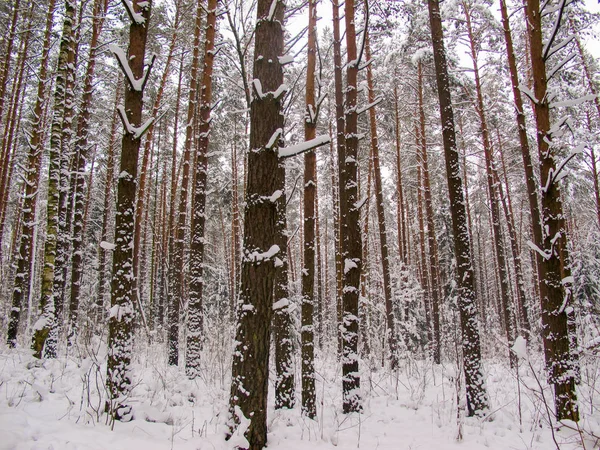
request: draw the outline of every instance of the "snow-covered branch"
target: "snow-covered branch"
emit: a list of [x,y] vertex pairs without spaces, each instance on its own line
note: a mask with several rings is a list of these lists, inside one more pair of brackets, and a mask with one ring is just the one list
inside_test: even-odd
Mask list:
[[357,109],[357,114],[359,115],[365,112],[374,107],[380,103],[384,100],[382,96],[377,97],[372,103],[368,104],[363,107]]
[[127,133],[133,136],[134,139],[138,139],[142,137],[148,130],[154,121],[154,117],[149,119],[139,127],[135,127],[130,123],[123,106],[119,105],[117,108],[120,117],[124,128]]
[[[132,3],[128,0],[122,0],[122,2],[132,22],[133,22],[138,25],[142,25],[145,23],[145,19],[142,14],[135,12]],[[147,4],[147,2],[142,2],[138,5],[142,6],[146,6],[141,4]]]
[[560,28],[562,17],[564,13],[566,5],[566,0],[561,0],[558,9],[558,13],[554,23],[553,30],[543,50],[543,58],[546,62],[550,54],[550,50]]
[[279,157],[283,158],[290,157],[306,152],[321,146],[329,143],[330,139],[329,135],[323,135],[311,140],[303,142],[299,144],[284,148],[279,148]]
[[110,44],[109,47],[110,51],[115,55],[124,74],[128,80],[132,90],[139,92],[143,92],[145,86],[150,73],[156,58],[155,54],[152,55],[151,61],[145,74],[140,79],[136,79],[132,71],[127,57],[124,51],[116,44]]

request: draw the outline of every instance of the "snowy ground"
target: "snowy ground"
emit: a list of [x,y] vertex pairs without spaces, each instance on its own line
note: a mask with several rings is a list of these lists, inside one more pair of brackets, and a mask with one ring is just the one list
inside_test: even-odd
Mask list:
[[[364,414],[345,415],[341,414],[341,390],[335,358],[317,360],[319,410],[316,422],[302,418],[298,408],[291,411],[269,411],[269,450],[353,449],[465,449],[555,449],[583,448],[581,435],[586,449],[598,449],[600,444],[592,435],[600,436],[600,414],[593,406],[600,406],[600,392],[595,384],[599,374],[598,366],[584,368],[579,392],[582,412],[581,434],[564,426],[553,435],[548,423],[548,414],[531,368],[540,366],[538,360],[530,366],[524,361],[520,367],[520,397],[517,388],[516,372],[508,370],[505,362],[486,361],[485,366],[492,407],[488,419],[465,418],[457,419],[455,368],[450,364],[433,368],[430,363],[405,359],[396,377],[382,370],[369,370],[364,363],[361,378],[364,400]],[[105,367],[103,350],[98,351],[98,358],[81,356],[36,362],[27,351],[0,349],[0,449],[145,449],[231,449],[233,445],[222,440],[228,395],[229,366],[225,352],[208,352],[203,361],[205,369],[201,378],[194,381],[187,380],[182,369],[168,368],[156,345],[139,352],[133,370],[135,385],[130,401],[134,408],[135,419],[128,423],[108,423],[103,411],[103,400]],[[545,388],[544,395],[550,402],[551,392]]]

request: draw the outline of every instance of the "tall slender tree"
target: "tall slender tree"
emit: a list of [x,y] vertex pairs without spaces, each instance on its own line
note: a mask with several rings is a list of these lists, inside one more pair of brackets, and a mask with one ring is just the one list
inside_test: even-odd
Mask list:
[[250,148],[248,154],[247,180],[241,284],[238,301],[236,335],[232,366],[232,379],[229,406],[229,439],[233,436],[242,421],[249,421],[244,434],[244,442],[237,445],[241,448],[252,450],[261,450],[267,443],[267,403],[270,341],[276,259],[279,253],[286,251],[277,245],[277,205],[278,191],[281,185],[278,152],[283,131],[282,103],[285,90],[280,59],[284,51],[284,3],[279,0],[257,0],[253,77],[252,87],[253,93],[250,111]]
[[343,278],[343,296],[342,339],[343,343],[342,360],[342,371],[343,409],[344,413],[361,411],[360,380],[358,368],[359,308],[360,276],[362,268],[362,239],[360,227],[360,204],[358,196],[358,148],[357,79],[360,60],[357,49],[356,38],[354,0],[346,0],[345,7],[346,42],[347,54],[347,73],[346,102],[344,106],[345,120],[345,154],[338,154],[338,164],[343,165],[340,181],[340,204],[342,232]]
[[[314,320],[315,298],[315,228],[316,160],[316,154],[313,149],[304,154],[304,223],[303,256],[304,266],[302,272],[302,326],[301,333],[302,349],[301,353],[302,369],[302,409],[304,414],[312,420],[316,415],[316,403],[314,357]],[[317,105],[315,99],[315,88],[317,12],[316,0],[308,0],[308,27],[307,72],[304,125],[305,142],[316,138],[317,114]]]
[[[37,197],[41,171],[42,149],[44,133],[44,111],[47,101],[48,66],[52,27],[56,0],[49,0],[46,17],[40,66],[38,74],[38,82],[36,99],[33,112],[32,129],[28,139],[27,167],[25,177],[26,178],[22,206],[22,226],[19,240],[17,262],[8,330],[7,342],[10,347],[15,347],[20,318],[20,314],[24,299],[27,298],[31,274],[31,265],[33,250]],[[41,321],[40,325],[43,329],[45,324]]]
[[218,0],[208,0],[205,30],[205,39],[199,103],[199,137],[197,145],[194,195],[192,201],[192,217],[190,255],[190,274],[187,339],[186,346],[186,374],[191,378],[198,376],[200,367],[199,360],[202,346],[203,318],[202,297],[204,284],[203,279],[203,263],[204,259],[206,210],[208,154],[212,101],[212,83],[217,15]]
[[152,62],[145,71],[145,56],[152,1],[124,2],[130,20],[129,37],[129,46],[127,54],[119,47],[113,44],[110,48],[115,55],[125,76],[125,87],[124,106],[117,107],[124,129],[121,145],[121,155],[116,197],[115,234],[111,288],[111,306],[109,318],[107,379],[108,400],[107,410],[115,420],[131,420],[131,407],[125,403],[132,386],[129,371],[133,348],[134,294],[133,263],[133,243],[136,185],[139,152],[142,136],[152,123],[152,119],[142,123],[143,98],[145,85],[151,70]]
[[[371,151],[372,155],[376,205],[378,222],[383,278],[385,304],[386,326],[387,326],[386,333],[389,355],[390,367],[393,371],[398,366],[397,351],[397,340],[395,328],[395,321],[392,300],[392,288],[390,270],[390,260],[387,231],[385,216],[385,207],[379,153],[379,143],[376,118],[375,99],[372,64],[367,67],[368,101],[370,105],[374,105],[369,108],[369,117],[371,140]],[[367,61],[371,60],[371,54],[369,34],[368,30],[365,30],[365,54]]]
[[443,34],[442,21],[438,0],[428,0],[429,19],[432,38],[438,96],[439,100],[446,168],[446,174],[448,183],[454,243],[454,253],[457,263],[457,272],[458,304],[460,316],[462,339],[463,367],[465,380],[468,416],[485,414],[489,404],[481,366],[481,352],[474,283],[474,274],[462,183],[460,175],[459,155],[457,149],[454,119]]
[[552,143],[553,135],[550,118],[550,99],[548,92],[547,62],[554,52],[552,46],[555,37],[560,26],[566,3],[561,2],[554,18],[555,25],[549,42],[543,44],[542,31],[542,17],[539,0],[526,0],[526,16],[528,24],[528,37],[533,78],[533,101],[537,133],[537,139],[540,167],[541,193],[541,226],[542,240],[535,244],[538,253],[539,287],[541,301],[542,333],[546,365],[549,372],[549,381],[554,385],[556,414],[558,419],[579,420],[575,382],[578,364],[571,353],[569,338],[567,307],[570,293],[566,288],[570,278],[564,270],[569,270],[569,261],[564,258],[567,236],[557,166],[556,146]]
[[[173,224],[175,228],[172,234],[172,254],[170,262],[170,302],[168,310],[168,361],[170,365],[177,365],[179,358],[179,327],[181,306],[185,303],[184,292],[186,273],[184,269],[184,256],[188,203],[190,180],[190,168],[195,137],[195,124],[197,111],[198,91],[198,69],[200,62],[200,44],[203,4],[198,0],[196,11],[191,72],[189,83],[189,94],[186,124],[186,131],[182,164],[182,178],[178,208],[173,203]],[[175,178],[172,183],[176,183]]]

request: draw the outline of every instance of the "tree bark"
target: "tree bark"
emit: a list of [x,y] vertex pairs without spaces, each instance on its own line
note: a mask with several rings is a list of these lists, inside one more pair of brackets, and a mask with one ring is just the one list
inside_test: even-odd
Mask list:
[[37,196],[41,172],[42,147],[44,132],[44,111],[47,101],[48,63],[49,57],[51,30],[53,22],[55,0],[50,0],[48,4],[38,80],[37,95],[32,117],[32,129],[28,144],[27,166],[25,174],[25,184],[22,208],[22,226],[17,259],[17,263],[8,330],[7,342],[10,347],[15,347],[20,318],[20,313],[25,295],[28,289],[32,272],[31,265],[31,256],[33,249],[33,243],[35,224]]
[[420,132],[420,161],[422,166],[423,184],[423,193],[426,217],[427,221],[427,239],[429,251],[429,266],[431,301],[431,311],[433,331],[433,359],[436,364],[441,364],[440,305],[440,285],[438,253],[433,208],[427,151],[427,144],[425,131],[425,115],[423,97],[423,83],[422,62],[418,61],[418,93]]
[[261,450],[267,443],[267,401],[269,370],[269,354],[275,278],[277,255],[286,250],[278,245],[277,230],[277,192],[281,185],[280,159],[278,153],[283,130],[283,71],[279,60],[284,50],[284,31],[283,27],[285,6],[282,1],[258,0],[255,39],[253,78],[253,97],[250,110],[250,148],[248,155],[247,180],[241,284],[238,303],[236,335],[232,366],[232,380],[229,407],[228,438],[232,437],[241,421],[250,420],[244,435],[246,443],[238,444],[242,449]]
[[132,386],[129,371],[133,348],[134,303],[135,298],[133,272],[133,239],[137,169],[142,134],[137,129],[142,126],[143,94],[143,84],[133,84],[150,75],[144,69],[144,63],[151,7],[151,1],[133,0],[132,7],[135,15],[131,17],[129,45],[125,61],[120,64],[128,64],[130,73],[126,73],[124,109],[119,110],[125,130],[123,134],[116,198],[115,233],[111,287],[111,308],[109,318],[107,385],[110,404],[107,404],[107,411],[114,419],[127,421],[131,419],[131,407],[125,403]]
[[[316,401],[314,359],[314,320],[315,298],[315,214],[316,172],[316,155],[314,149],[304,153],[304,221],[303,258],[304,264],[302,272],[301,350],[302,372],[302,411],[309,418],[313,420],[316,416]],[[305,97],[304,136],[306,142],[316,138],[317,114],[317,106],[315,100],[316,37],[316,25],[317,19],[316,0],[308,0],[308,36],[307,59],[307,76]]]
[[360,286],[360,275],[362,268],[362,239],[360,227],[360,217],[357,179],[358,163],[357,98],[357,79],[359,62],[356,41],[354,0],[345,0],[346,41],[347,51],[347,75],[346,102],[344,107],[345,117],[345,153],[338,156],[338,164],[344,165],[340,182],[342,238],[343,270],[343,303],[342,336],[343,344],[342,369],[343,413],[361,412],[360,381],[358,369],[358,361],[359,313],[358,309]]
[[185,277],[184,262],[184,246],[190,179],[190,168],[193,142],[195,137],[194,128],[195,119],[197,111],[198,69],[200,58],[200,41],[202,14],[202,4],[199,0],[197,5],[195,22],[193,54],[189,87],[189,95],[186,126],[186,135],[182,165],[183,171],[180,193],[179,205],[177,210],[172,241],[172,257],[170,263],[171,296],[168,312],[168,365],[177,365],[179,357],[179,327],[181,306],[185,303],[184,292]]
[[216,20],[218,0],[208,0],[205,30],[205,40],[199,102],[199,138],[197,142],[195,176],[195,190],[192,202],[192,212],[190,256],[190,273],[188,319],[188,327],[186,341],[186,373],[189,379],[199,376],[200,366],[200,353],[202,348],[203,316],[202,296],[204,283],[203,278],[203,267],[205,244],[206,203],[207,187],[208,154],[212,101],[212,80],[215,49]]
[[428,0],[429,17],[431,30],[442,127],[443,140],[453,228],[454,250],[457,266],[458,305],[460,313],[463,351],[463,366],[466,387],[468,416],[483,415],[488,408],[488,399],[481,367],[481,354],[474,284],[474,275],[462,185],[460,174],[459,156],[456,145],[454,118],[444,43],[442,23],[438,0]]
[[[346,150],[344,104],[341,48],[339,5],[338,0],[332,0],[333,34],[334,85],[335,97],[336,141],[338,159],[337,188],[335,217],[337,218],[336,225],[336,230],[337,235],[336,244],[336,267],[338,271],[336,306],[337,318],[338,350],[338,355],[341,356],[343,352],[342,324],[343,316],[343,261],[343,253],[342,246],[344,228],[342,224],[341,211],[342,199],[345,194],[342,182],[344,178],[343,172]],[[332,177],[336,175],[332,171]]]
[[553,178],[556,171],[556,157],[552,142],[549,99],[547,95],[548,82],[546,74],[546,61],[542,39],[542,27],[539,0],[526,0],[526,16],[529,24],[528,32],[535,100],[534,105],[540,166],[541,194],[541,227],[542,239],[537,246],[542,255],[538,256],[539,284],[542,315],[542,333],[546,365],[549,372],[549,382],[554,385],[556,414],[558,419],[579,420],[579,416],[575,386],[575,377],[578,370],[578,363],[574,359],[570,349],[567,310],[569,306],[569,294],[562,282],[567,283],[568,262],[561,258],[561,254],[564,250],[567,237],[565,227],[559,182]]

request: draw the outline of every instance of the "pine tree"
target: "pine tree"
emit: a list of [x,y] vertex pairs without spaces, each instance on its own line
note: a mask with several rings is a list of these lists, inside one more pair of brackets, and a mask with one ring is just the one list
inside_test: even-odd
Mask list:
[[284,50],[284,31],[283,27],[285,4],[278,0],[258,0],[252,89],[253,94],[250,112],[250,149],[248,153],[247,181],[241,281],[238,303],[236,335],[232,366],[232,379],[229,406],[229,439],[233,436],[242,421],[249,423],[244,434],[247,444],[238,444],[241,449],[261,450],[267,443],[267,401],[269,366],[269,355],[276,258],[280,252],[286,251],[277,245],[277,190],[281,187],[278,150],[283,129],[282,103],[284,92],[282,65],[279,60]]
[[204,286],[203,273],[204,250],[206,237],[206,206],[209,138],[211,117],[212,99],[212,81],[215,43],[216,23],[218,0],[208,0],[205,30],[205,40],[199,104],[199,135],[196,158],[194,195],[192,201],[192,217],[190,255],[190,276],[188,318],[188,327],[186,347],[186,374],[191,378],[198,376],[200,366],[199,361],[202,345],[203,319],[202,295]]
[[125,403],[132,386],[129,370],[133,348],[134,303],[135,298],[133,272],[133,243],[136,185],[139,151],[142,137],[153,119],[142,123],[143,98],[145,85],[151,70],[152,64],[145,70],[145,55],[152,1],[134,0],[125,4],[130,21],[128,54],[116,45],[110,46],[125,76],[125,96],[124,107],[119,106],[118,110],[124,127],[116,199],[115,237],[111,286],[111,305],[109,321],[107,378],[107,387],[109,398],[106,409],[115,420],[131,420],[131,407]]
[[[301,352],[302,370],[302,406],[303,412],[307,417],[314,419],[316,415],[316,403],[314,357],[314,320],[315,298],[315,230],[316,162],[316,155],[313,149],[304,154],[304,233],[303,256],[304,266],[302,272],[302,327],[301,334],[302,348]],[[307,74],[304,125],[305,142],[316,138],[317,114],[317,105],[315,99],[316,38],[317,9],[315,0],[308,0],[308,23]]]
[[432,38],[438,95],[439,99],[445,157],[454,239],[454,252],[457,263],[458,304],[460,315],[463,349],[463,367],[465,380],[468,416],[485,414],[488,407],[488,399],[481,367],[481,354],[474,284],[474,273],[471,257],[471,250],[460,170],[459,159],[456,143],[455,127],[443,34],[442,23],[438,0],[428,0],[429,18]]

